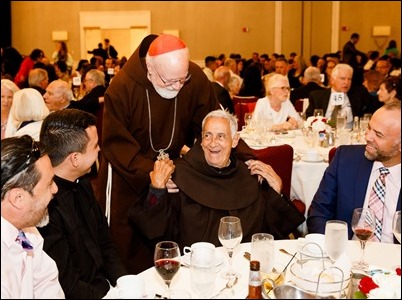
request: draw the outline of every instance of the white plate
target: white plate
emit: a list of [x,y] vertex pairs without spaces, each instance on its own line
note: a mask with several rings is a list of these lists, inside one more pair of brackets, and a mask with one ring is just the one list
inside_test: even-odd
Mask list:
[[322,162],[323,160],[322,156],[320,155],[315,159],[310,159],[305,156],[302,156],[301,159],[302,161],[307,162]]
[[[215,251],[215,262],[214,266],[218,266],[222,264],[225,260],[225,258],[223,254],[219,251]],[[184,254],[186,255],[182,256],[182,263],[186,265],[190,266],[190,254]]]

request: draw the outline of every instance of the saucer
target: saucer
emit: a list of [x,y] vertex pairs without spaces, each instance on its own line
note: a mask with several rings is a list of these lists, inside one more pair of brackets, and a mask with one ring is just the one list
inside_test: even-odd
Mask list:
[[[219,251],[215,251],[215,261],[214,266],[218,266],[222,264],[225,260],[225,258],[223,254]],[[182,263],[186,265],[190,266],[190,254],[184,254],[186,255],[182,256]]]
[[320,155],[316,156],[318,157],[313,158],[309,158],[305,155],[304,154],[301,158],[302,161],[307,162],[322,162],[323,160],[322,156]]

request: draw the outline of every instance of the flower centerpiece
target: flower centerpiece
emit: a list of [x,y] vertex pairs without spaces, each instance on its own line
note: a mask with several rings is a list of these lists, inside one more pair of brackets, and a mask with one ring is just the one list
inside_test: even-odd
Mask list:
[[395,272],[385,273],[377,273],[370,277],[368,276],[361,279],[358,286],[359,290],[354,294],[354,299],[401,299],[401,268],[396,268]]
[[330,128],[331,127],[327,124],[327,120],[325,117],[321,116],[315,116],[317,117],[312,116],[310,117],[308,117],[304,124],[304,126],[306,129],[310,128],[315,131],[320,132],[324,132],[329,130]]

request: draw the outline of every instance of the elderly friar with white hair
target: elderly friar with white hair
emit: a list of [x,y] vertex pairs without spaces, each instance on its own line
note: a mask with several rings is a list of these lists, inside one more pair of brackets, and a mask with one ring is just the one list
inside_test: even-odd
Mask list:
[[[155,160],[168,156],[172,159],[179,157],[181,152],[185,152],[192,146],[194,139],[200,137],[202,120],[208,112],[219,108],[219,104],[214,95],[212,85],[199,66],[189,60],[189,49],[181,39],[168,34],[156,35],[152,34],[144,38],[137,49],[109,85],[104,97],[105,109],[103,117],[102,156],[98,178],[101,204],[109,212],[111,232],[119,252],[130,272],[137,273],[152,266],[153,260],[154,243],[146,239],[138,228],[132,228],[128,222],[127,212],[131,206],[142,208],[149,188],[150,181],[149,174],[153,169]],[[111,202],[107,202],[106,189],[109,193]]]
[[[282,180],[270,166],[260,161],[251,159],[245,163],[237,159],[234,151],[240,139],[237,130],[237,118],[227,111],[216,110],[209,113],[204,119],[202,126],[202,136],[184,157],[173,161],[167,158],[163,160],[155,162],[153,170],[150,174],[151,186],[148,196],[141,211],[135,210],[129,212],[130,217],[148,238],[158,240],[163,239],[174,240],[182,247],[200,241],[210,242],[220,247],[217,233],[220,218],[231,215],[241,218],[243,234],[242,242],[250,242],[252,234],[260,232],[266,232],[271,234],[277,239],[284,239],[300,225],[305,219],[293,204],[281,194]],[[167,193],[167,183],[170,177],[178,185],[179,193],[171,194]]]
[[296,129],[302,120],[292,103],[289,101],[290,89],[288,77],[280,74],[276,74],[271,76],[266,84],[266,96],[257,101],[253,114],[253,121],[266,122],[265,120],[271,120],[272,124],[272,130],[277,131],[293,129]]

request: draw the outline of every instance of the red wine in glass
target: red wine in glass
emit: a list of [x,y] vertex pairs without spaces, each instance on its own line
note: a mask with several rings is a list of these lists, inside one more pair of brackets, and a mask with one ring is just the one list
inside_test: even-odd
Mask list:
[[356,228],[355,227],[354,232],[359,240],[363,240],[366,241],[370,239],[373,235],[374,232],[368,229],[360,228]]
[[351,225],[353,231],[360,242],[361,250],[361,256],[360,260],[353,263],[352,268],[362,270],[368,270],[369,265],[364,259],[364,255],[366,243],[369,239],[373,236],[375,227],[375,214],[371,209],[367,207],[368,208],[356,208],[353,213]]
[[165,280],[171,280],[178,271],[180,267],[180,262],[170,259],[160,259],[155,261],[155,267],[160,276]]
[[156,244],[154,254],[154,266],[158,273],[165,282],[167,289],[162,297],[170,298],[170,285],[172,279],[179,270],[181,265],[180,258],[180,249],[177,243],[172,241],[163,241]]

